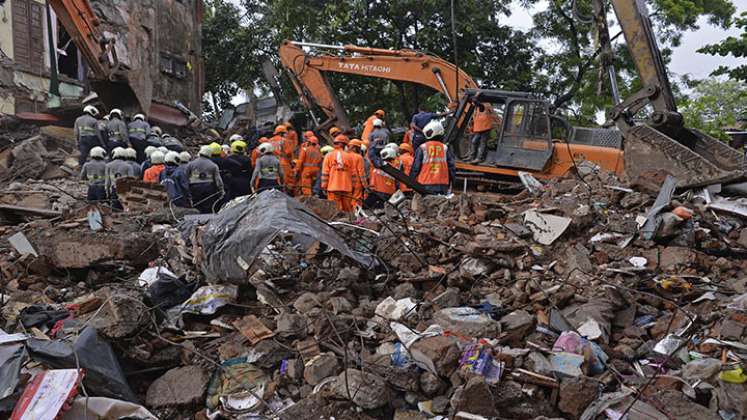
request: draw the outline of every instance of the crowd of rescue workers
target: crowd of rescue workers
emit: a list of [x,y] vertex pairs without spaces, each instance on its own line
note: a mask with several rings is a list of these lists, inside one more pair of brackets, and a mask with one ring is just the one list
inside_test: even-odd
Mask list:
[[[428,194],[448,194],[455,177],[455,161],[453,153],[443,142],[444,126],[440,118],[445,115],[421,110],[413,116],[410,128],[400,144],[390,141],[391,133],[385,122],[385,111],[378,110],[366,120],[359,138],[334,126],[328,132],[333,144],[322,146],[315,131],[304,131],[300,145],[298,133],[290,122],[280,123],[267,135],[248,140],[237,134],[230,136],[224,145],[214,142],[200,147],[197,156],[193,158],[180,140],[151,125],[143,114],[133,115],[128,123],[122,110],[115,109],[99,120],[99,110],[89,104],[75,122],[74,129],[80,152],[81,179],[88,183],[87,199],[91,202],[108,203],[115,209],[122,209],[116,190],[117,181],[126,177],[138,178],[148,183],[157,183],[164,186],[173,206],[198,209],[202,213],[217,212],[223,204],[235,198],[270,189],[280,190],[291,196],[315,196],[333,201],[339,211],[354,212],[360,209],[380,208],[398,191],[407,196],[413,193],[410,188],[382,170],[385,165],[390,165],[415,179]],[[490,124],[486,117],[482,123],[477,116],[474,121],[471,160],[475,162],[485,159],[485,150]]]

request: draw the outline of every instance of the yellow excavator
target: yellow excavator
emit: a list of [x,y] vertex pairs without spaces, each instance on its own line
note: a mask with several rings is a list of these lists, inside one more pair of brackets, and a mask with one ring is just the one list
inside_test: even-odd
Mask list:
[[[445,94],[456,110],[449,122],[445,141],[456,150],[458,175],[463,178],[486,183],[517,178],[522,170],[544,180],[564,176],[583,160],[592,162],[609,171],[627,175],[633,182],[660,174],[673,174],[679,187],[738,181],[744,176],[744,156],[733,148],[697,130],[686,128],[676,105],[664,63],[658,47],[645,4],[638,0],[611,0],[612,4],[644,88],[622,101],[618,98],[614,69],[608,67],[615,104],[609,113],[609,120],[617,129],[594,129],[574,127],[552,115],[548,101],[531,93],[479,89],[473,80],[454,65],[434,56],[410,50],[386,50],[349,46],[335,46],[287,41],[280,46],[280,59],[303,103],[310,109],[317,105],[327,116],[327,120],[317,125],[324,130],[334,124],[349,129],[350,124],[326,77],[328,71],[418,83]],[[466,161],[469,139],[465,132],[475,110],[486,105],[503,110],[503,116],[496,144],[489,152],[485,161],[475,164]],[[593,0],[600,38],[609,50],[609,37],[603,0]],[[560,124],[566,133],[564,140],[553,138],[553,131]],[[326,51],[321,54],[306,53],[303,47]],[[650,111],[645,121],[638,117],[645,110]],[[409,184],[413,181],[400,176],[400,180]],[[339,54],[328,54],[335,49]]]

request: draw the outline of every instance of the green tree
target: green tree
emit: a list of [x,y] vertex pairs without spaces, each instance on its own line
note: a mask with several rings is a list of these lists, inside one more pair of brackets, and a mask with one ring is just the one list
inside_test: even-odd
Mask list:
[[[609,108],[613,104],[609,80],[602,68],[595,25],[592,16],[592,0],[551,0],[548,9],[535,15],[533,34],[537,40],[547,39],[552,41],[552,49],[537,59],[537,70],[544,75],[544,94],[560,109],[569,114],[574,122],[582,124],[593,124],[589,117]],[[730,0],[654,0],[649,3],[649,11],[664,61],[668,62],[671,55],[671,47],[678,46],[683,32],[697,29],[697,19],[705,15],[711,23],[724,27],[728,26],[735,9]],[[621,34],[611,33],[612,38],[623,41],[612,46],[611,63],[616,67],[618,84],[623,98],[641,88],[634,65]],[[607,4],[607,18],[614,20],[611,6]]]
[[[421,50],[453,61],[454,53],[452,38],[449,0],[383,0],[379,1],[357,0],[342,1],[304,0],[270,0],[262,2],[243,0],[244,8],[255,7],[250,19],[254,19],[253,26],[267,28],[271,40],[267,45],[275,49],[285,39],[340,45],[347,44],[380,48]],[[530,37],[501,22],[509,15],[511,0],[460,0],[456,6],[457,52],[460,66],[482,86],[519,90],[530,90],[534,87],[533,58],[539,51]],[[404,122],[420,103],[446,104],[432,97],[433,91],[403,83],[341,75],[331,75],[331,82],[353,121],[363,121],[374,109],[383,107],[391,111],[390,115],[400,123]],[[285,89],[294,96],[292,89]]]
[[[735,37],[731,36],[716,44],[708,45],[698,50],[698,52],[714,55],[725,56],[729,55],[739,58],[747,59],[747,12],[743,12],[740,17],[736,19],[734,24],[737,28],[741,28],[742,32],[739,37]],[[730,78],[747,82],[747,64],[743,64],[732,68],[721,66],[714,71],[712,75],[728,75]]]
[[679,109],[685,119],[686,127],[699,129],[717,138],[728,141],[729,137],[724,133],[724,129],[735,125],[739,117],[747,114],[747,83],[733,80],[722,81],[718,80],[706,80],[698,82],[695,86],[693,94],[682,102]]
[[205,83],[206,99],[203,106],[208,112],[213,111],[217,112],[229,105],[232,98],[242,90],[251,91],[260,78],[262,57],[266,53],[262,48],[268,38],[266,33],[248,24],[246,17],[238,7],[226,0],[208,0],[205,7],[206,11],[202,28],[202,44],[204,56],[206,79]]

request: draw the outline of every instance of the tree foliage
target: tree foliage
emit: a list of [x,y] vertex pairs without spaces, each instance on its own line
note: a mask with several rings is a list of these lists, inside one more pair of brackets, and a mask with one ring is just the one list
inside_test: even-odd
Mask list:
[[[725,56],[729,55],[739,58],[747,59],[747,12],[743,12],[740,17],[735,20],[735,26],[743,31],[738,38],[731,36],[716,44],[708,45],[698,50],[698,52],[714,55]],[[747,64],[743,64],[733,68],[729,68],[725,66],[721,66],[714,71],[713,75],[728,75],[730,78],[747,82]]]
[[739,118],[747,113],[747,83],[734,80],[723,81],[715,79],[698,82],[691,96],[683,101],[679,109],[682,113],[689,128],[699,129],[717,138],[728,141],[729,137],[722,131],[726,128],[734,126]]
[[[450,0],[233,0],[209,0],[203,33],[208,78],[207,91],[214,94],[220,107],[241,89],[251,89],[262,80],[260,63],[266,58],[272,59],[278,68],[277,48],[284,39],[338,45],[351,44],[380,48],[421,50],[454,61],[455,55],[451,26]],[[575,123],[593,124],[595,115],[611,106],[609,80],[601,69],[596,29],[592,19],[592,0],[550,0],[548,9],[534,15],[534,28],[527,32],[514,29],[511,23],[512,0],[455,0],[456,54],[460,67],[474,78],[481,87],[529,91],[542,94],[567,113]],[[434,109],[445,104],[443,98],[428,89],[405,83],[343,75],[331,75],[330,81],[353,121],[363,121],[375,108],[386,108],[398,123],[405,122],[418,105],[424,103]],[[666,61],[684,31],[696,29],[699,17],[705,16],[714,24],[727,26],[735,10],[731,0],[653,0],[648,2],[652,20]],[[620,35],[613,45],[612,62],[618,70],[618,80],[623,97],[640,89],[633,63]],[[294,102],[296,94],[285,79],[287,100]],[[533,7],[541,0],[520,0],[522,7]],[[614,16],[608,3],[607,18],[614,23]]]

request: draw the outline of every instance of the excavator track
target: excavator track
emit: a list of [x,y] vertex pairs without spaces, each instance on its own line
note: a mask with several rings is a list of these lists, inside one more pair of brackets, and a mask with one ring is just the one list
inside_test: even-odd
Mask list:
[[[725,182],[734,181],[744,176],[744,159],[741,155],[732,153],[728,150],[718,147],[710,142],[711,150],[703,150],[709,142],[705,140],[693,150],[648,125],[643,124],[631,128],[625,134],[624,148],[625,170],[633,182],[659,172],[664,172],[673,176],[678,180],[677,187],[693,187]],[[714,142],[718,142],[714,139],[708,138]]]

